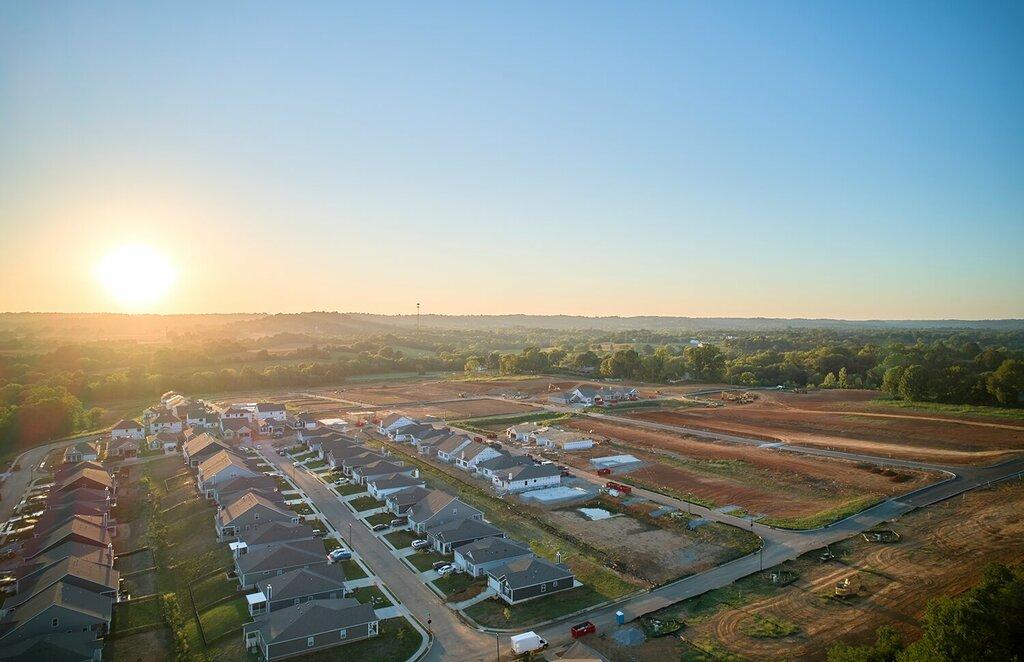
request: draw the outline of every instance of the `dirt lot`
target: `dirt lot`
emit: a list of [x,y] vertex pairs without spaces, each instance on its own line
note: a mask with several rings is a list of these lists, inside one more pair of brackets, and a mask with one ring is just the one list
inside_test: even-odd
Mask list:
[[820,391],[807,394],[763,392],[756,402],[746,405],[729,404],[721,409],[698,408],[670,411],[638,412],[631,416],[638,419],[808,445],[940,462],[989,464],[1006,455],[1008,450],[1024,449],[1024,426],[1003,421],[964,419],[932,414],[889,409],[870,400],[878,395],[875,391]]
[[577,419],[567,423],[567,427],[594,433],[597,437],[612,440],[586,452],[566,454],[565,459],[583,466],[588,458],[628,451],[649,463],[626,474],[643,483],[668,489],[679,495],[689,494],[718,506],[737,505],[752,513],[781,518],[804,517],[870,496],[884,497],[911,491],[936,478],[923,473],[907,470],[892,471],[840,460],[804,457],[787,453],[733,444],[708,442],[680,435],[590,419]]
[[[757,545],[755,538],[742,531],[728,527],[703,531],[689,531],[664,528],[645,523],[627,515],[619,514],[607,519],[590,521],[576,507],[548,512],[547,517],[554,525],[598,549],[606,550],[610,561],[624,564],[631,573],[655,584],[659,584],[707,569],[742,555],[739,551],[744,544]],[[743,535],[749,536],[750,540],[742,540]]]
[[431,415],[448,420],[454,420],[488,416],[520,414],[539,410],[535,408],[510,400],[481,399],[483,400],[461,400],[435,405],[428,405],[416,407],[408,407],[401,409],[404,413],[414,416],[427,416]]
[[[772,586],[766,576],[752,576],[730,586],[666,609],[663,615],[677,617],[688,624],[681,634],[687,639],[725,659],[824,659],[827,648],[840,640],[853,645],[873,642],[875,628],[886,623],[897,626],[910,641],[919,636],[917,622],[929,597],[956,594],[975,584],[986,562],[1024,563],[1024,485],[1018,483],[972,493],[902,517],[893,525],[903,539],[892,545],[866,543],[859,535],[832,548],[840,559],[823,565],[813,553],[785,565],[798,575],[795,582],[783,587]],[[608,637],[588,637],[587,643],[615,661],[679,659],[688,647],[674,636],[650,640],[640,647],[619,647]],[[744,633],[760,617],[798,626],[796,634],[778,638],[755,637]],[[835,583],[849,577],[861,588],[856,595],[843,599],[831,598]]]

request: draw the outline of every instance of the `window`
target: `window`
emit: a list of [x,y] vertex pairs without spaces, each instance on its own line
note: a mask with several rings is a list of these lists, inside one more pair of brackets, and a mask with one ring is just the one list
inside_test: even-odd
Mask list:
[[260,516],[259,513],[255,513],[255,520],[259,520]]
[[294,600],[294,604],[296,605],[300,604],[300,598],[295,598]]
[[57,618],[53,618],[51,622],[51,627],[55,628],[59,626],[59,619]]
[[307,640],[307,647],[312,647],[314,644],[315,638],[313,637],[308,637]]
[[339,632],[340,639],[346,639],[347,637],[347,630],[342,628]]
[[552,588],[557,587],[558,581],[559,580],[553,580],[551,583]]
[[541,594],[542,593],[546,592],[546,588],[547,588],[546,584],[541,584],[540,587]]

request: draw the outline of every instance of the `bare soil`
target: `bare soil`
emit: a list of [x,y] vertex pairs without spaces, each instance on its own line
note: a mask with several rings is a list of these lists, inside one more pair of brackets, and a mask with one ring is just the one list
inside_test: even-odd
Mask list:
[[755,403],[744,405],[730,403],[723,407],[637,412],[630,416],[638,419],[798,444],[937,462],[990,464],[1015,450],[1024,449],[1024,426],[1011,423],[891,410],[869,400],[879,395],[873,391],[833,391],[802,394],[764,392]]
[[448,420],[454,420],[490,416],[518,414],[539,411],[535,408],[511,400],[481,399],[479,400],[463,400],[434,405],[427,405],[403,408],[404,413],[415,416],[431,415]]
[[565,454],[562,459],[582,467],[591,457],[629,452],[646,461],[644,465],[628,472],[629,476],[655,487],[662,487],[680,495],[691,494],[719,506],[737,505],[751,513],[780,517],[806,516],[870,495],[886,497],[911,491],[934,480],[935,476],[911,470],[887,470],[837,459],[807,457],[750,446],[705,441],[681,435],[591,419],[577,419],[567,423],[568,427],[591,433],[607,442],[585,452]]

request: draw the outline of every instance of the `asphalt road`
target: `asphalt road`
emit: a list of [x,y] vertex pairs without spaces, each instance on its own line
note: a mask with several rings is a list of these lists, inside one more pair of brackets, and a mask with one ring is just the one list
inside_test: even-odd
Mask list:
[[72,445],[81,441],[92,441],[102,438],[102,434],[90,434],[54,442],[32,448],[20,454],[15,462],[21,465],[21,470],[8,476],[0,488],[0,494],[3,498],[0,502],[0,522],[6,521],[10,516],[33,479],[39,475],[36,470],[41,462],[50,451]]

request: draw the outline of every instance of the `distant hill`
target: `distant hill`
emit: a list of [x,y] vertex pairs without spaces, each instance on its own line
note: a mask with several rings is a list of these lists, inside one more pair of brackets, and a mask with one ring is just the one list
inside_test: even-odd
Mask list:
[[197,315],[154,315],[31,313],[0,313],[0,338],[64,339],[78,341],[113,339],[160,341],[179,335],[195,334],[227,338],[254,338],[279,334],[299,334],[314,337],[350,337],[410,330],[419,325],[422,329],[481,330],[546,329],[559,331],[588,330],[611,332],[643,329],[655,331],[689,332],[760,331],[795,329],[863,330],[868,329],[912,330],[957,330],[1024,331],[1024,320],[845,320],[823,319],[663,317],[659,316],[625,317],[612,316],[594,317],[560,315],[448,315],[396,316],[331,312],[306,312],[294,314],[245,313]]

